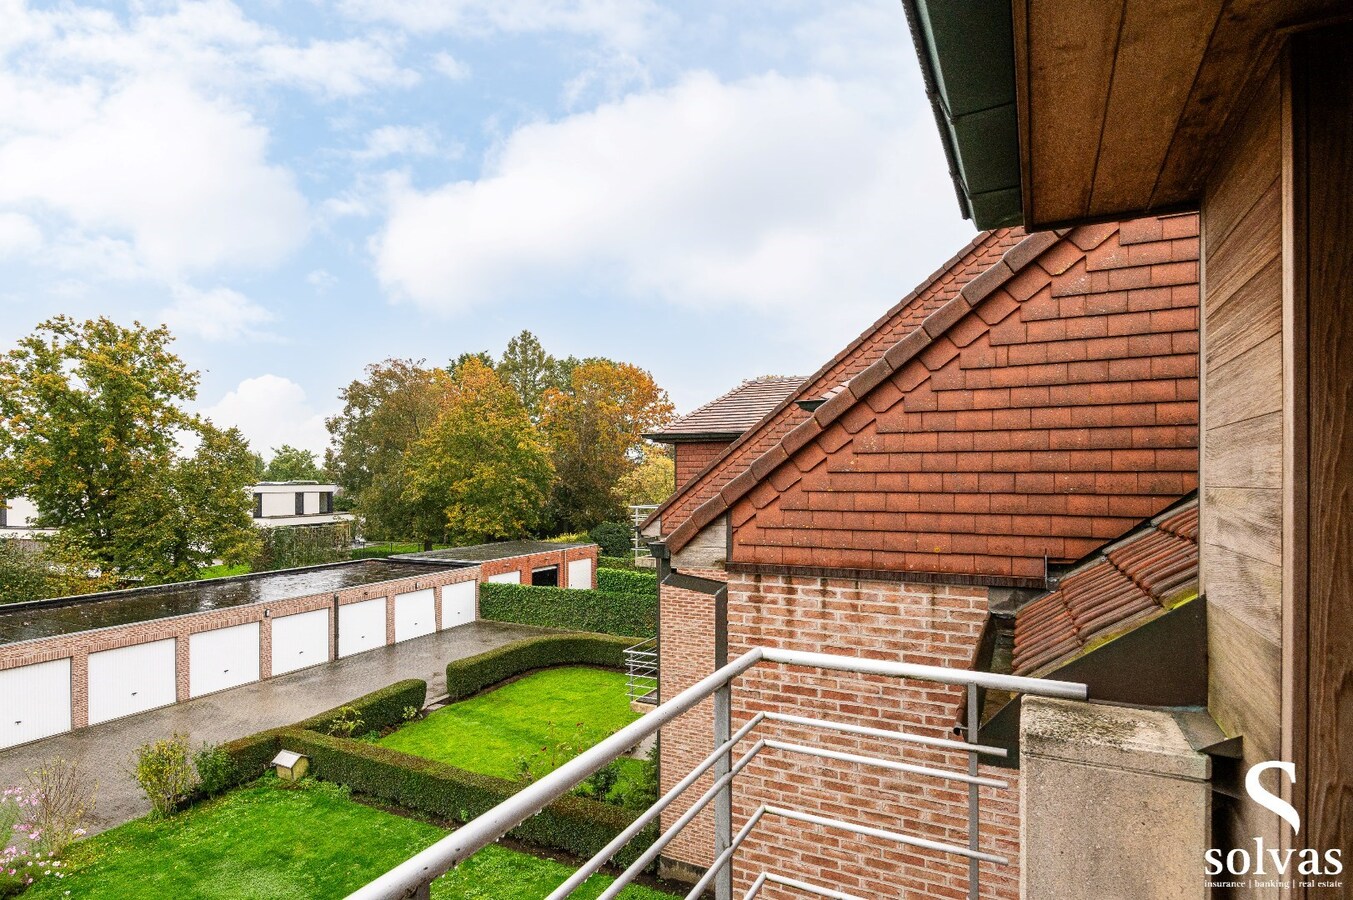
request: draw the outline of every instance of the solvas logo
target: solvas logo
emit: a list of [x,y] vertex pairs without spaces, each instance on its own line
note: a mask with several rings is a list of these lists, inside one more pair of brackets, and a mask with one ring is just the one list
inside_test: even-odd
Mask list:
[[[1209,876],[1254,876],[1283,878],[1292,875],[1316,878],[1342,875],[1343,866],[1340,849],[1332,849],[1322,852],[1309,848],[1302,849],[1266,847],[1262,837],[1255,837],[1253,850],[1238,848],[1226,852],[1219,849],[1209,849],[1205,854]],[[1260,781],[1260,776],[1269,769],[1275,769],[1283,773],[1290,783],[1296,784],[1296,766],[1292,762],[1270,761],[1254,765],[1249,769],[1245,781],[1246,792],[1253,801],[1282,818],[1292,829],[1294,840],[1300,834],[1301,824],[1300,816],[1294,807],[1265,788]],[[1338,882],[1320,882],[1319,886],[1338,886]],[[1310,881],[1304,886],[1317,886]]]

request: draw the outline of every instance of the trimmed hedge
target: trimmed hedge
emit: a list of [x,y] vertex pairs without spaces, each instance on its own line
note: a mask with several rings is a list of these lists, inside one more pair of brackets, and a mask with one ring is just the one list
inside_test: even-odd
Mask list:
[[632,570],[615,569],[604,567],[597,567],[597,589],[605,592],[616,593],[657,594],[658,587],[656,571],[643,572]]
[[[467,822],[513,796],[523,787],[520,783],[482,775],[372,744],[299,730],[287,730],[280,738],[284,748],[310,756],[312,773],[321,779],[349,786],[355,793],[366,795],[433,816]],[[514,837],[541,846],[565,851],[586,858],[595,854],[635,819],[635,812],[580,797],[565,795],[509,833]],[[657,836],[656,826],[649,826],[616,856],[621,866],[633,861]]]
[[480,615],[483,619],[615,635],[651,637],[656,635],[658,602],[656,593],[619,593],[589,589],[575,589],[492,583],[483,583],[479,588]]
[[396,726],[404,722],[403,711],[410,706],[422,710],[427,698],[427,682],[420,679],[407,679],[365,695],[349,703],[339,706],[297,723],[294,727],[323,733],[327,733],[331,725],[345,708],[354,708],[362,721],[362,732]]
[[598,558],[597,564],[599,568],[604,568],[626,570],[638,570],[639,568],[635,563],[632,556],[615,557],[602,554]]
[[355,708],[363,721],[363,730],[378,730],[403,723],[403,710],[411,705],[421,709],[426,702],[427,684],[424,680],[410,679],[386,687],[358,698],[348,704],[326,711],[287,728],[272,729],[222,744],[222,748],[232,760],[233,772],[229,782],[232,787],[253,780],[266,772],[281,747],[280,738],[283,733],[293,729],[308,729],[319,733],[326,732],[345,705]]
[[474,695],[485,688],[534,669],[573,664],[592,665],[617,669],[625,667],[624,650],[638,642],[639,638],[597,634],[560,634],[525,638],[475,656],[453,661],[446,667],[447,691],[452,702]]

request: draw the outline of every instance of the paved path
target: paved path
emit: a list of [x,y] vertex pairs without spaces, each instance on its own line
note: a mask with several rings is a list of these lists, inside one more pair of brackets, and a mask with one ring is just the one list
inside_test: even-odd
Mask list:
[[21,783],[26,771],[56,756],[76,761],[98,784],[95,812],[89,827],[91,832],[109,828],[149,812],[149,806],[130,773],[132,752],[140,745],[176,733],[187,734],[194,748],[205,742],[218,743],[293,723],[405,678],[424,678],[429,684],[429,698],[445,694],[445,664],[451,660],[471,656],[521,638],[549,631],[532,627],[480,621],[304,670],[145,713],[56,736],[0,752],[0,787]]

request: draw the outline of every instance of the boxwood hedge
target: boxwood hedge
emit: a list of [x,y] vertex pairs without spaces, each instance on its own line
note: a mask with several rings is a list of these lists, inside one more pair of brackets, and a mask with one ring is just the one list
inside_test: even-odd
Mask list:
[[480,617],[489,620],[619,635],[650,637],[656,634],[658,600],[656,591],[619,593],[592,589],[572,589],[493,583],[480,584]]
[[425,704],[427,695],[427,682],[420,679],[407,679],[370,693],[349,703],[326,711],[297,723],[295,727],[324,733],[328,732],[333,721],[348,707],[354,708],[362,722],[361,732],[379,730],[397,725],[404,721],[404,711],[410,707],[421,710]]
[[656,572],[647,572],[599,567],[597,571],[597,580],[598,590],[614,593],[644,593],[656,596],[658,588]]
[[474,695],[485,688],[529,671],[552,666],[576,664],[623,668],[625,664],[623,651],[638,642],[639,638],[597,634],[573,634],[545,635],[518,640],[478,655],[453,661],[446,666],[448,698],[453,702]]
[[[280,735],[282,747],[309,756],[314,776],[348,786],[355,792],[434,816],[466,823],[522,790],[520,783],[469,772],[450,765],[409,755],[373,744],[294,729]],[[635,819],[635,812],[576,796],[563,796],[510,832],[513,837],[543,847],[561,850],[586,858],[594,855]],[[639,834],[616,858],[620,865],[631,863],[656,837],[656,828],[651,826]]]

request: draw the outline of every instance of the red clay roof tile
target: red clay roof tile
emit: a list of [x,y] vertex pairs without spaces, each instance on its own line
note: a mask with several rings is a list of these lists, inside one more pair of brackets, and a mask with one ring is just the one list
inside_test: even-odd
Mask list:
[[1040,676],[1109,639],[1159,615],[1196,595],[1198,570],[1197,501],[1194,496],[1144,524],[1123,539],[1104,549],[1063,577],[1056,589],[1030,602],[1017,614],[1013,666],[1014,674]]

